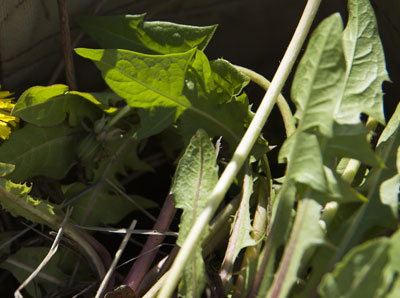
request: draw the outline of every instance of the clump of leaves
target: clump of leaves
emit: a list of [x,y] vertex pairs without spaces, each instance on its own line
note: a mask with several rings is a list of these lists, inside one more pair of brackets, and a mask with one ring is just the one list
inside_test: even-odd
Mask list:
[[[175,291],[182,297],[201,297],[205,291],[217,297],[309,297],[317,294],[321,297],[397,297],[399,291],[398,240],[398,213],[400,157],[399,144],[400,107],[396,109],[387,124],[383,111],[382,82],[388,80],[382,48],[373,11],[368,0],[349,0],[349,19],[344,29],[340,14],[329,16],[313,32],[295,73],[290,96],[297,110],[293,117],[279,91],[294,61],[292,57],[298,54],[320,1],[310,1],[276,77],[271,84],[259,75],[221,59],[210,61],[204,52],[217,26],[199,27],[144,20],[144,15],[108,17],[81,17],[80,24],[104,49],[75,49],[77,54],[95,62],[110,90],[94,93],[70,91],[66,85],[34,86],[22,94],[9,117],[19,117],[24,122],[0,147],[0,205],[11,214],[55,230],[59,228],[68,206],[74,207],[70,221],[65,227],[67,244],[37,278],[36,285],[24,289],[26,295],[43,297],[56,292],[72,296],[65,281],[76,284],[74,294],[101,281],[111,264],[110,251],[86,229],[101,230],[100,226],[116,225],[137,209],[145,216],[154,219],[147,209],[162,203],[154,198],[146,198],[133,191],[126,182],[158,169],[149,161],[161,157],[176,167],[169,193],[155,223],[144,249],[135,262],[129,274],[121,267],[109,283],[109,291],[113,286],[125,284],[106,295],[127,295],[168,297]],[[270,170],[268,156],[269,146],[260,133],[276,99],[285,122],[287,138],[280,146],[279,162],[286,164],[285,176],[279,178]],[[5,244],[1,246],[5,261],[0,266],[23,282],[39,261],[32,256],[44,256],[44,247],[39,245],[11,250],[9,244],[16,232],[0,234]],[[182,209],[176,248],[169,252],[168,260],[150,270],[163,236],[174,216],[171,197],[176,208]],[[258,111],[254,114],[244,89],[251,79],[269,90]],[[383,130],[375,146],[369,144],[378,124]],[[155,156],[145,154],[154,141],[159,142]],[[93,291],[81,295],[93,298]],[[31,261],[24,265],[24,257]]]

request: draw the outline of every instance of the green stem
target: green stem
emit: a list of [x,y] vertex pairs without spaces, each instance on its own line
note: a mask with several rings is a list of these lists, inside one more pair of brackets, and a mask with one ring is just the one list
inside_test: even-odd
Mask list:
[[105,126],[104,129],[106,130],[110,128],[115,124],[122,118],[128,114],[131,110],[131,108],[129,105],[125,105],[124,107],[117,112]]
[[[296,131],[295,122],[293,115],[289,106],[286,99],[284,98],[282,94],[279,94],[277,98],[277,105],[279,109],[284,123],[286,134],[288,137]],[[267,91],[271,84],[269,80],[254,71],[244,67],[234,65],[238,70],[247,76],[255,83],[261,87],[266,91]]]
[[[342,178],[350,184],[352,183],[361,165],[361,161],[354,159],[350,159],[347,164],[347,165],[342,174]],[[378,123],[378,121],[371,117],[369,117],[366,124],[366,127],[369,132],[367,136],[367,141],[370,142],[373,133],[377,127]]]
[[209,203],[197,219],[193,225],[171,268],[167,273],[166,280],[163,284],[158,296],[160,298],[166,298],[171,297],[179,281],[187,262],[195,250],[196,245],[199,245],[201,236],[236,176],[244,162],[247,158],[263,127],[289,74],[292,69],[306,37],[308,33],[320,3],[320,0],[309,0],[287,50],[278,69],[254,117],[245,134],[239,144],[231,160],[222,174],[209,199]]

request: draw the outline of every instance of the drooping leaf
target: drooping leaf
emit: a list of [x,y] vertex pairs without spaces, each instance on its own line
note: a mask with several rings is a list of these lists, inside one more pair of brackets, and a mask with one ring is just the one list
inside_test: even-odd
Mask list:
[[[37,276],[34,281],[27,285],[24,289],[33,297],[43,297],[49,294],[58,288],[67,286],[68,277],[59,267],[62,255],[56,253],[52,258]],[[6,261],[1,263],[0,267],[7,270],[12,273],[17,280],[21,283],[35,270],[49,251],[49,247],[23,247],[16,253],[7,259]]]
[[87,16],[79,18],[79,23],[87,33],[88,33],[99,43],[102,48],[110,49],[115,48],[130,50],[150,54],[161,54],[182,53],[195,48],[203,51],[212,37],[216,29],[216,25],[201,27],[176,24],[168,22],[152,21],[144,21],[145,14],[140,15],[135,15],[91,17]]
[[348,0],[349,15],[348,22],[343,35],[343,48],[347,67],[340,106],[336,114],[336,119],[339,123],[354,124],[360,122],[360,113],[364,113],[371,116],[383,124],[385,123],[383,111],[382,90],[381,86],[384,80],[388,80],[388,76],[386,70],[383,50],[379,36],[375,15],[369,0]]
[[326,274],[319,288],[319,293],[323,298],[344,297],[383,297],[392,282],[392,272],[390,266],[387,265],[389,257],[388,253],[390,246],[390,240],[386,238],[378,238],[360,245],[349,252],[340,263],[336,264],[334,271]]
[[59,84],[46,87],[38,86],[32,87],[24,92],[19,99],[12,112],[15,115],[27,122],[39,126],[53,126],[62,123],[68,115],[68,123],[73,126],[77,125],[79,119],[85,117],[93,120],[99,118],[102,110],[106,112],[112,112],[116,110],[115,108],[110,108],[104,105],[95,98],[92,94],[83,92],[73,91],[68,91],[68,86]]
[[[93,210],[85,221],[85,225],[90,226],[99,226],[112,224],[116,224],[122,220],[126,216],[133,211],[137,209],[137,206],[111,188],[108,184],[104,184],[100,191],[97,192],[97,198],[92,207]],[[76,199],[69,205],[74,207],[71,217],[74,220],[79,223],[82,219],[86,212],[86,210],[90,204],[90,200],[95,190],[93,189]],[[81,183],[77,182],[66,187],[65,188],[65,196],[66,200],[71,199],[86,190],[87,186]],[[140,196],[135,195],[129,197],[144,209],[156,207],[155,203]],[[112,212],[110,212],[110,206],[112,206]]]
[[63,178],[76,161],[74,151],[76,131],[63,124],[47,128],[43,128],[28,124],[11,135],[10,139],[0,147],[0,162],[9,163],[15,165],[15,170],[7,176],[15,182],[22,182],[34,176],[42,175],[58,179]]
[[[181,217],[177,245],[182,245],[188,234],[194,222],[208,203],[208,199],[218,179],[218,170],[216,164],[216,156],[214,147],[206,133],[202,130],[198,130],[198,132],[194,135],[185,152],[178,164],[171,193],[174,197],[176,207],[183,209],[183,213]],[[185,269],[180,291],[186,297],[200,297],[205,285],[205,272],[204,265],[201,254],[200,244],[195,250],[194,254],[189,261]]]

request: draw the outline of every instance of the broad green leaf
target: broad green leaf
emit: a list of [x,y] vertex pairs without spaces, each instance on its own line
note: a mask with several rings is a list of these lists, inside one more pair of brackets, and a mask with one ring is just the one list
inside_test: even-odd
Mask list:
[[319,293],[323,298],[344,297],[354,298],[371,297],[383,297],[392,282],[392,272],[390,266],[388,266],[390,244],[390,240],[386,238],[379,238],[360,245],[351,250],[340,263],[336,264],[335,268],[332,273],[327,273],[319,287]]
[[177,107],[177,114],[191,105],[188,101],[182,94],[187,67],[195,52],[196,51],[192,50],[181,54],[159,55],[147,55],[124,50],[106,50],[76,49],[76,52],[83,57],[93,60],[102,73],[105,80],[112,90],[125,99],[130,106],[141,108],[152,108],[157,106],[168,107]]
[[[122,220],[126,216],[133,211],[137,209],[136,205],[131,202],[126,198],[120,195],[107,184],[104,184],[100,191],[97,191],[96,201],[92,207],[90,203],[93,193],[96,189],[93,189],[72,202],[70,206],[73,206],[73,212],[71,216],[72,219],[79,223],[84,216],[89,205],[93,208],[85,222],[85,225],[90,226],[99,226],[112,224],[116,224]],[[72,199],[87,189],[87,186],[81,183],[77,182],[71,185],[70,185],[65,188],[65,199]],[[132,200],[145,209],[149,208],[156,207],[155,203],[140,196],[134,195],[136,196],[129,196]],[[110,212],[110,206],[112,206],[112,212]]]
[[146,55],[123,50],[101,50],[79,49],[76,52],[82,56],[93,60],[101,71],[106,82],[116,93],[125,99],[130,106],[139,108],[152,109],[156,107],[169,108],[176,108],[175,120],[185,111],[179,122],[179,127],[185,138],[189,139],[199,128],[203,128],[212,136],[225,136],[235,146],[243,132],[244,119],[247,115],[248,106],[241,101],[235,99],[223,105],[219,105],[216,93],[212,93],[215,87],[210,64],[206,56],[200,51],[191,51],[180,54],[172,54],[160,56],[153,55]]
[[[67,286],[67,282],[69,278],[65,273],[60,270],[59,265],[62,260],[62,256],[57,252],[39,273],[33,282],[27,285],[25,289],[32,297],[45,297],[58,288]],[[1,263],[0,267],[7,270],[12,273],[17,280],[21,283],[31,274],[42,261],[49,251],[49,247],[23,247],[15,254],[10,257],[5,261]]]
[[28,194],[32,189],[24,184],[16,184],[3,178],[0,178],[0,203],[1,207],[16,217],[21,216],[33,222],[44,224],[49,224],[59,208],[44,200],[32,198]]
[[26,126],[16,131],[11,135],[9,140],[2,144],[0,148],[0,162],[9,163],[15,165],[15,170],[7,176],[15,182],[22,182],[35,176],[42,175],[58,179],[62,179],[75,163],[75,145],[76,131],[63,124],[47,128],[38,127],[27,123]]
[[[206,133],[202,130],[198,130],[191,140],[184,154],[180,160],[177,167],[171,192],[174,197],[176,208],[182,208],[183,212],[180,223],[177,245],[181,246],[185,240],[194,222],[208,203],[209,196],[217,182],[218,178],[218,169],[216,165],[216,156],[214,147]],[[200,297],[205,285],[205,271],[203,261],[201,255],[201,247],[197,246],[184,271],[183,281],[180,288],[180,292],[186,297]]]
[[176,108],[160,107],[156,107],[152,109],[138,109],[138,113],[140,117],[140,128],[137,133],[137,137],[139,140],[144,139],[157,134],[161,132],[168,127],[174,122],[176,113]]
[[295,116],[299,123],[299,130],[303,132],[310,132],[314,131],[318,134],[326,136],[333,136],[333,129],[334,113],[337,108],[337,99],[340,95],[340,90],[338,87],[342,85],[345,69],[345,65],[343,57],[341,40],[342,34],[342,22],[339,14],[334,14],[322,22],[313,33],[311,37],[306,50],[298,66],[293,82],[291,94],[296,107],[296,112]]
[[386,70],[383,50],[379,36],[375,16],[369,0],[349,0],[348,4],[349,14],[348,22],[343,35],[343,44],[344,54],[347,66],[340,107],[336,115],[336,119],[339,123],[354,124],[360,122],[360,113],[364,113],[371,116],[383,124],[385,123],[383,111],[382,91],[381,86],[384,80],[388,80],[388,76]]
[[85,117],[92,119],[100,117],[102,108],[105,111],[111,112],[115,111],[115,108],[108,108],[102,104],[89,93],[73,91],[68,91],[68,86],[64,85],[53,85],[48,87],[36,86],[27,90],[22,94],[14,108],[12,113],[27,122],[39,126],[53,126],[62,123],[68,114],[69,124],[74,126],[78,124],[79,119]]
[[324,235],[319,223],[321,209],[321,205],[312,199],[305,198],[300,201],[292,231],[281,262],[273,284],[269,292],[270,297],[287,297],[291,289],[296,283],[298,280],[298,272],[302,264],[300,263],[307,261],[306,252],[316,245],[324,243]]
[[152,21],[144,21],[145,14],[139,15],[88,17],[90,16],[80,17],[78,21],[85,31],[91,35],[103,48],[113,49],[114,48],[130,50],[150,54],[161,54],[182,53],[194,48],[202,50],[206,47],[213,35],[216,29],[216,25],[201,27],[176,24],[168,22]]

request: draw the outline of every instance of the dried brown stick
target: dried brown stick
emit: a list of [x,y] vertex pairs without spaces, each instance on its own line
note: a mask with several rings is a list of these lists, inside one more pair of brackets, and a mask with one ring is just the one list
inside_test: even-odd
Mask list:
[[70,33],[69,18],[66,0],[58,0],[59,17],[60,25],[60,29],[64,58],[65,69],[66,79],[67,83],[71,90],[76,90],[77,88],[73,60],[72,55],[71,38]]
[[[48,83],[48,85],[51,85],[55,83],[60,75],[64,66],[64,60],[61,60],[55,69]],[[75,48],[82,39],[84,35],[84,31],[80,31],[77,37],[73,40],[72,44],[72,48]],[[107,0],[102,0],[98,2],[92,13],[92,15],[94,15],[98,14],[98,13],[106,1]]]

